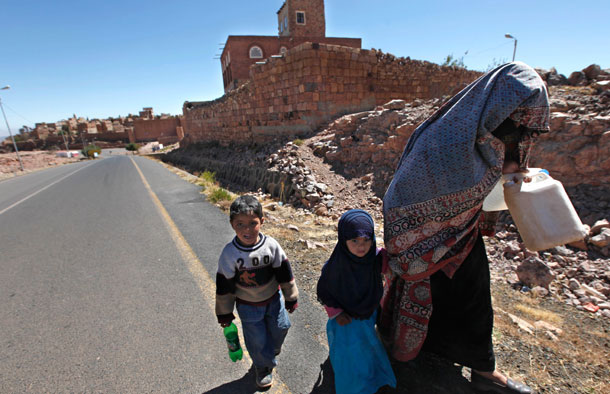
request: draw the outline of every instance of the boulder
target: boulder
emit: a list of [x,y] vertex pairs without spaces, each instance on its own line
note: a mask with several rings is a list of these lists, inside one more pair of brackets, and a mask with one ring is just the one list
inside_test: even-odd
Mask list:
[[555,72],[553,75],[552,71],[548,76],[546,81],[549,86],[567,85],[568,84],[568,80],[565,75],[561,74],[557,74],[555,70]]
[[600,66],[595,64],[591,64],[591,65],[581,71],[585,74],[585,75],[587,79],[591,80],[595,79],[599,76],[601,72],[601,68]]
[[585,74],[581,71],[576,71],[572,73],[571,73],[569,77],[568,78],[568,83],[573,86],[585,86],[587,83],[587,79]]
[[589,243],[590,243],[598,247],[603,248],[610,246],[610,229],[608,228],[603,228],[600,233],[594,236],[589,239]]
[[534,325],[533,325],[527,321],[514,315],[509,313],[508,315],[514,324],[516,325],[522,330],[530,334],[534,334],[535,329]]
[[604,228],[610,228],[610,222],[606,219],[602,219],[604,220],[599,220],[596,222],[594,224],[591,228],[589,234],[592,235],[596,235],[600,233]]
[[549,103],[551,112],[563,112],[569,110],[569,107],[566,101],[562,99],[558,98],[550,98]]
[[320,196],[316,193],[310,193],[305,196],[305,199],[311,203],[314,204],[320,201]]
[[569,246],[582,250],[588,250],[588,248],[587,244],[585,240],[578,240],[580,241],[573,242],[568,244]]
[[580,283],[574,278],[570,278],[568,284],[569,288],[573,291],[580,289]]
[[605,91],[609,91],[610,89],[610,80],[606,80],[604,81],[597,81],[593,83],[593,87],[602,92]]
[[539,258],[535,257],[529,257],[522,262],[517,268],[516,272],[519,278],[519,280],[527,285],[531,288],[539,286],[547,288],[554,278],[554,275],[550,267],[547,266],[546,263]]
[[542,320],[539,320],[534,323],[534,327],[538,330],[545,330],[550,331],[558,335],[562,335],[563,331],[562,329]]
[[535,287],[531,289],[531,292],[535,297],[540,298],[547,296],[549,293],[549,292],[546,288],[539,286],[535,286]]
[[382,106],[384,109],[395,110],[400,110],[405,108],[406,102],[403,100],[396,99],[387,103]]
[[551,73],[551,71],[549,70],[539,68],[535,68],[535,70],[544,81],[547,81],[548,78]]
[[319,216],[325,216],[328,214],[328,210],[325,204],[318,204],[314,209],[314,213]]

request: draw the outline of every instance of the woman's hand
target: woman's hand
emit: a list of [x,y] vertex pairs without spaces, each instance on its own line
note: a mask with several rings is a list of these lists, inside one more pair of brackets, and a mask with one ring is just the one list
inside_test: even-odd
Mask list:
[[340,326],[344,326],[350,323],[352,319],[351,318],[346,312],[343,312],[340,314],[335,318],[337,322]]
[[519,166],[517,162],[509,160],[505,161],[503,166],[502,173],[505,174],[514,173],[519,172]]
[[[523,169],[519,168],[519,166],[517,162],[509,160],[508,160],[504,162],[504,163],[502,171],[503,174],[518,173],[519,172],[523,173],[527,173],[527,169]],[[523,182],[527,183],[531,181],[531,177],[525,176],[523,178]],[[514,182],[518,182],[518,178],[516,176],[512,179]]]

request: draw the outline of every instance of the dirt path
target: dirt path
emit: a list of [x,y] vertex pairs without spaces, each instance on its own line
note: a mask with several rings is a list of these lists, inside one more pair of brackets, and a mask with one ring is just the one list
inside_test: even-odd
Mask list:
[[42,169],[73,162],[79,161],[78,157],[73,158],[61,157],[57,157],[56,152],[46,151],[24,151],[19,153],[25,171],[21,171],[19,160],[15,153],[0,153],[0,180],[1,180],[21,175]]
[[330,164],[315,155],[310,147],[311,145],[325,136],[321,134],[306,140],[298,149],[298,155],[311,170],[315,176],[317,181],[325,184],[329,187],[329,191],[336,196],[334,205],[331,212],[336,212],[335,216],[350,209],[356,208],[365,209],[378,221],[382,219],[382,203],[381,199],[375,196],[371,188],[371,178],[367,176],[360,178],[355,178],[347,179],[335,171]]

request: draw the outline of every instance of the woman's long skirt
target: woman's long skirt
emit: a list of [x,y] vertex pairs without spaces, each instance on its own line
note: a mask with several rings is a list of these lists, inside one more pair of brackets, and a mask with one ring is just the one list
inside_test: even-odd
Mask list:
[[441,270],[430,277],[433,308],[429,323],[427,336],[422,349],[438,354],[454,362],[482,371],[492,371],[496,368],[492,342],[493,318],[493,312],[491,300],[489,264],[482,237],[480,234],[471,252],[450,280]]

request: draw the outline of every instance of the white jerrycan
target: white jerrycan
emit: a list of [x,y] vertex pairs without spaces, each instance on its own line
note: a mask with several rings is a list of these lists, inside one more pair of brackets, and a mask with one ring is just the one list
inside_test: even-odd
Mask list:
[[484,200],[482,207],[483,211],[496,211],[507,210],[508,208],[505,201],[504,194],[504,184],[508,181],[515,179],[521,179],[526,176],[531,177],[542,170],[539,168],[528,168],[527,173],[511,173],[502,175],[494,187]]
[[531,182],[524,182],[522,177],[507,181],[504,185],[504,195],[507,206],[526,247],[532,251],[542,250],[577,241],[582,239],[588,234],[582,223],[561,183],[553,178],[546,172],[538,172],[531,176]]

